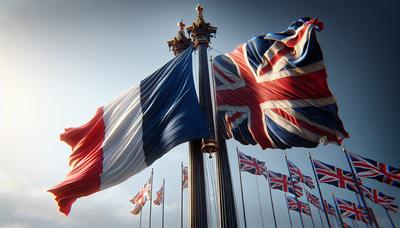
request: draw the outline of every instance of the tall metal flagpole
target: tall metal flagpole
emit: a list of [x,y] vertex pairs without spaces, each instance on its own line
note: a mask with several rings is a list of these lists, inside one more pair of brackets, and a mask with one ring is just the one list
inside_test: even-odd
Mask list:
[[163,178],[163,193],[162,208],[162,228],[164,228],[164,210],[165,194],[165,178]]
[[238,168],[240,181],[241,193],[242,203],[243,215],[245,228],[247,228],[247,223],[246,218],[245,207],[243,191],[242,182],[242,177],[240,168],[239,153],[237,146],[236,148],[238,164]]
[[[287,166],[289,172],[290,180],[294,193],[295,197],[297,203],[299,204],[298,197],[297,197],[295,185],[294,185],[292,176],[290,170],[290,169],[288,165],[288,161],[286,153],[284,154]],[[299,212],[302,228],[304,228],[304,221],[303,223],[302,213],[300,207],[298,206],[299,208]]]
[[344,223],[339,209],[337,205],[337,202],[335,197],[333,193],[332,194],[332,195],[334,202],[335,207],[337,215],[339,216],[339,220],[342,227],[344,227]]
[[277,228],[277,223],[275,213],[273,200],[272,195],[271,186],[269,176],[268,168],[266,166],[266,171],[264,172],[266,172],[265,176],[267,180],[269,188],[269,194],[271,202],[271,204],[273,215],[274,222],[275,228]]
[[[185,25],[182,20],[178,24],[179,29],[177,35],[171,40],[167,41],[168,46],[173,52],[175,56],[177,56],[193,44],[191,41],[185,34]],[[190,141],[189,146],[190,151],[189,155],[189,159],[195,163],[200,170],[194,173],[199,176],[199,179],[195,179],[200,182],[200,187],[204,185],[204,169],[202,169],[202,155],[199,149],[201,145],[201,140]],[[181,184],[180,207],[180,227],[183,228],[183,181],[182,183],[183,177],[183,162],[181,162]],[[202,197],[204,193],[204,188],[203,191],[199,190],[199,197]],[[201,165],[199,164],[200,162],[196,160],[196,158],[201,160]],[[195,153],[196,150],[199,153]]]
[[262,209],[260,195],[259,191],[259,187],[258,180],[256,175],[254,175],[256,181],[256,185],[258,198],[259,209],[261,221],[262,222],[262,226],[263,228],[265,227],[264,222]]
[[180,203],[180,227],[183,228],[183,162],[181,162],[181,179],[180,177],[181,182]]
[[290,212],[287,201],[287,196],[286,192],[284,192],[286,205],[287,207],[290,224],[290,227],[293,228],[293,226]]
[[366,211],[367,211],[367,215],[370,221],[375,223],[375,225],[379,228],[379,226],[377,222],[373,217],[370,211],[371,210],[368,206],[365,199],[364,195],[361,189],[359,181],[357,179],[357,174],[354,169],[351,162],[347,151],[345,147],[343,147],[343,151],[345,155],[352,173],[353,179],[357,188],[358,192],[360,196]]
[[[315,228],[314,220],[313,219],[312,212],[309,200],[307,196],[307,192],[306,194],[306,197],[309,209],[310,209],[310,215],[312,223],[313,228]],[[304,189],[304,185],[303,183],[303,187]]]
[[320,208],[317,208],[317,209],[321,223],[321,226],[324,228],[324,226],[322,218],[320,211]]
[[[139,228],[141,228],[142,227],[142,210],[140,212]],[[142,208],[143,209],[143,208]]]
[[395,228],[394,222],[393,221],[387,209],[385,207],[384,209],[388,217],[393,228]]
[[200,106],[205,116],[208,123],[210,135],[209,139],[198,140],[194,140],[189,143],[190,150],[189,155],[189,166],[190,180],[189,184],[190,196],[190,210],[189,223],[191,228],[206,228],[208,224],[205,181],[204,169],[203,152],[215,152],[219,149],[215,137],[214,120],[214,116],[211,93],[209,71],[208,64],[207,49],[209,45],[210,38],[214,37],[217,28],[212,26],[204,21],[203,14],[203,7],[199,4],[196,8],[198,15],[194,23],[186,29],[190,36],[194,45],[197,49],[198,55],[199,96]]
[[319,180],[316,174],[314,165],[312,161],[311,155],[309,152],[309,157],[312,167],[314,175],[317,185],[317,186],[319,193],[322,204],[322,207],[325,214],[328,226],[330,228],[332,227],[330,221],[329,217],[324,204],[324,200],[319,183]]
[[151,223],[152,207],[152,200],[153,184],[153,169],[152,167],[151,176],[151,180],[150,195],[150,208],[149,223],[149,228],[151,228]]

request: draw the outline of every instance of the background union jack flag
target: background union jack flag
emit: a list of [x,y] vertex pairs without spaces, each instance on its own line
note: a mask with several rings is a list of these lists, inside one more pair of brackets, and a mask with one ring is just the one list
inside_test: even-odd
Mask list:
[[273,189],[282,190],[280,191],[288,192],[294,195],[295,193],[297,197],[301,197],[303,195],[302,190],[302,188],[294,183],[293,183],[295,190],[294,192],[293,187],[291,183],[290,178],[286,175],[271,171],[268,171],[269,178],[271,187]]
[[265,162],[260,161],[256,159],[241,152],[239,152],[239,163],[240,167],[239,167],[241,171],[246,171],[255,175],[265,175],[266,171]]
[[287,197],[287,203],[289,210],[292,210],[303,213],[307,215],[311,215],[311,211],[308,204],[301,201],[291,197]]
[[335,208],[325,200],[323,202],[324,209],[327,213],[336,217],[336,215]]
[[341,199],[336,198],[337,204],[342,217],[345,217],[360,221],[362,221],[366,223],[369,223],[368,215],[367,214],[365,208],[352,202],[351,202]]
[[394,167],[389,165],[366,158],[360,156],[353,153],[349,153],[350,157],[355,168],[357,172],[357,177],[362,177],[371,178],[387,184],[393,186],[400,187],[400,169]]
[[386,209],[394,212],[398,212],[399,207],[396,205],[394,197],[388,196],[384,194],[376,189],[372,189],[364,186],[362,186],[362,190],[365,196],[371,200],[373,202],[379,205],[380,205]]
[[301,170],[293,163],[289,160],[287,160],[288,165],[290,173],[291,173],[292,178],[296,179],[297,182],[301,182],[306,184],[308,187],[312,189],[315,188],[313,181],[311,177],[303,174]]
[[306,189],[305,193],[306,191],[306,196],[308,200],[309,204],[310,203],[319,209],[321,209],[321,206],[319,198],[311,193],[309,193]]
[[339,143],[348,136],[338,115],[338,110],[336,102],[327,85],[327,76],[321,49],[317,41],[315,31],[322,29],[322,24],[315,19],[309,18],[302,18],[291,24],[287,30],[281,33],[271,33],[258,36],[239,46],[230,54],[216,56],[213,65],[213,74],[215,78],[217,102],[221,128],[227,138],[233,137],[244,144],[259,144],[263,149],[268,148],[315,147],[322,143]]
[[341,188],[345,188],[354,192],[358,193],[358,189],[354,181],[352,173],[344,170],[313,159],[313,165],[314,165],[317,176],[320,183],[325,183],[336,186],[336,187]]

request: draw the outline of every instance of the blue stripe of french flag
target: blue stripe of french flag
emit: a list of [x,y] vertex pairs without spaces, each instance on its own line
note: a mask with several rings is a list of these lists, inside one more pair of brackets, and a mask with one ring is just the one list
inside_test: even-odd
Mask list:
[[170,61],[154,73],[142,81],[139,86],[135,86],[107,105],[98,109],[93,119],[81,127],[66,129],[60,138],[72,147],[72,152],[69,163],[72,168],[64,181],[49,190],[55,197],[61,212],[68,215],[73,203],[80,197],[89,195],[120,183],[151,165],[154,161],[161,157],[173,147],[189,140],[208,137],[209,133],[205,118],[200,108],[193,81],[192,60],[192,46],[184,52]]

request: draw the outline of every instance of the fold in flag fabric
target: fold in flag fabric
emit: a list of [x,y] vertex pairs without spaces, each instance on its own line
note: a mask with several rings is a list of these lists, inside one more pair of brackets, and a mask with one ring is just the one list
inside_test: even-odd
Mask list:
[[175,146],[190,140],[208,137],[209,133],[205,118],[200,108],[193,81],[192,58],[193,46],[170,61],[154,73],[142,81],[139,85],[132,88],[107,105],[98,109],[92,120],[80,127],[66,129],[60,138],[72,147],[72,152],[69,162],[71,169],[64,181],[48,191],[54,194],[61,212],[68,215],[72,205],[77,198],[89,195],[120,183],[147,167]]
[[339,117],[337,103],[328,86],[326,69],[323,60],[323,55],[316,37],[316,31],[322,30],[322,23],[315,19],[309,18],[302,18],[294,22],[285,32],[264,34],[253,38],[247,42],[238,46],[235,50],[227,54],[217,56],[213,62],[213,74],[215,79],[217,104],[220,127],[226,138],[234,138],[243,144],[260,145],[263,149],[270,148],[287,149],[293,147],[303,147],[310,148],[329,143],[341,144],[342,140],[348,136]]

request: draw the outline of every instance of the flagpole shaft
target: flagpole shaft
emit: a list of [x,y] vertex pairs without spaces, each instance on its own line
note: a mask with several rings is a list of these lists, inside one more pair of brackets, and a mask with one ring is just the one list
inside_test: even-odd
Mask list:
[[275,213],[273,200],[272,195],[271,186],[269,176],[268,168],[266,168],[266,178],[268,183],[269,189],[269,194],[271,202],[271,204],[273,215],[274,222],[275,228],[277,228],[277,224],[276,217]]
[[244,222],[245,228],[247,228],[247,224],[246,217],[245,208],[244,197],[242,183],[242,176],[240,168],[239,156],[239,152],[237,147],[236,146],[237,155],[238,167],[240,182],[241,191],[242,205],[244,220]]
[[312,161],[311,154],[309,154],[309,159],[312,166],[312,168],[317,185],[318,191],[321,199],[323,211],[324,211],[327,222],[329,228],[331,228],[331,225],[329,217],[324,204],[324,200],[319,183],[319,180],[316,174],[315,168],[313,163]]
[[289,208],[287,202],[287,196],[286,192],[284,192],[285,196],[285,200],[288,212],[289,219],[290,223],[290,227],[293,228],[292,220],[291,217]]
[[152,213],[152,194],[153,190],[152,192],[153,188],[153,169],[152,167],[151,176],[151,181],[150,196],[150,208],[149,223],[149,228],[151,228],[151,219],[152,215],[151,217]]
[[232,183],[231,170],[229,162],[229,158],[227,149],[226,142],[220,132],[218,136],[219,151],[215,154],[216,156],[216,165],[218,185],[219,190],[217,195],[219,204],[220,218],[219,228],[237,228],[239,227],[235,200],[235,196]]
[[341,223],[342,227],[344,227],[344,225],[340,211],[337,205],[336,199],[333,193],[332,194],[332,195],[334,202],[335,207],[337,215],[338,215],[340,223]]
[[[295,185],[294,186],[293,181],[289,166],[288,165],[288,160],[286,154],[284,154],[289,174],[290,178],[290,180],[294,193],[297,204],[299,204],[298,197],[297,197]],[[304,224],[302,216],[301,208],[298,205],[299,209],[299,212],[302,228],[304,228]]]
[[346,157],[347,161],[352,173],[353,179],[357,188],[359,194],[366,210],[367,211],[367,215],[370,221],[375,223],[375,225],[379,228],[379,226],[377,222],[372,216],[370,210],[370,209],[367,204],[363,193],[362,192],[358,181],[356,177],[356,173],[353,167],[351,162],[347,151],[345,147],[343,147],[343,151]]
[[[307,196],[307,192],[306,194],[306,197],[309,209],[310,209],[310,215],[312,223],[313,228],[315,228],[315,226],[314,222],[311,208],[309,200]],[[305,189],[304,185],[305,185],[303,182],[303,188]]]
[[163,178],[163,193],[162,208],[162,228],[164,228],[164,207],[165,203],[164,205],[165,201],[165,178]]
[[257,177],[255,174],[256,185],[258,197],[258,201],[259,207],[260,216],[262,224],[262,226],[263,228],[265,227],[264,222],[262,208],[260,200],[261,201],[260,197],[259,188],[259,186]]
[[181,176],[180,181],[181,179],[181,184],[180,201],[180,227],[183,228],[183,162],[181,162]]
[[395,228],[394,222],[393,221],[387,209],[385,208],[383,209],[385,210],[387,217],[388,215],[388,217],[393,228]]
[[142,227],[142,210],[141,208],[140,214],[139,227],[140,228]]
[[325,227],[323,223],[322,217],[320,211],[320,210],[321,209],[317,208],[319,216],[321,222],[321,226],[324,228]]

